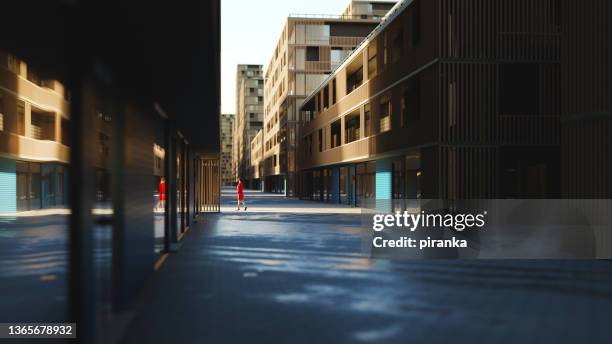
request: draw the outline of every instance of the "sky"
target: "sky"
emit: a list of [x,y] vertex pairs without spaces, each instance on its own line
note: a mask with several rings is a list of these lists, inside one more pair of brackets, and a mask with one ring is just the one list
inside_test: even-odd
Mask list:
[[222,95],[221,105],[223,113],[235,113],[235,88],[236,64],[262,64],[265,70],[275,48],[287,18],[289,14],[341,14],[348,5],[349,0],[221,0],[221,46],[221,73]]

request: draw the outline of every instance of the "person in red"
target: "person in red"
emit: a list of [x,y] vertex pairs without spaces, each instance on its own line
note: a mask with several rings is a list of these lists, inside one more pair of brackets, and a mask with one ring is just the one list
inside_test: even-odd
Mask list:
[[165,179],[166,178],[162,177],[159,183],[159,196],[158,198],[159,202],[158,207],[160,208],[164,208],[165,206],[166,192]]
[[237,208],[236,210],[240,211],[240,206],[241,202],[243,203],[245,212],[247,209],[247,205],[245,199],[244,201],[243,183],[241,179],[238,180],[237,189],[237,197],[238,201],[237,204]]

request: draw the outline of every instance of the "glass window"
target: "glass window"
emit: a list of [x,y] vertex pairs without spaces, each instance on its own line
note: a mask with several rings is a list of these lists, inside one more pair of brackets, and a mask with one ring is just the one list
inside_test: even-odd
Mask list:
[[380,109],[380,132],[382,133],[391,130],[391,119],[392,107],[391,100],[390,96],[386,96],[381,98]]
[[368,78],[370,79],[376,76],[377,72],[377,47],[375,41],[372,41],[368,47]]
[[366,104],[364,107],[364,116],[365,134],[364,132],[365,137],[367,137],[371,135],[371,113],[370,104]]

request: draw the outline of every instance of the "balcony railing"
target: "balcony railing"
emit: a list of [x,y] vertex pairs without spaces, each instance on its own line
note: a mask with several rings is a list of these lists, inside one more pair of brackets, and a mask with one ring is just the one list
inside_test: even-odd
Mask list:
[[360,44],[365,38],[366,37],[359,37],[337,36],[330,36],[329,39],[330,45],[337,46],[356,46]]
[[305,61],[305,71],[326,71],[326,72],[330,71],[331,67],[331,62],[329,61]]

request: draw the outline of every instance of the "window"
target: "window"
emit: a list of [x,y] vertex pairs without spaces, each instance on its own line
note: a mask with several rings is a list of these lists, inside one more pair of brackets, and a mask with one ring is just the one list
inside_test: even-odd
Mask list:
[[331,68],[334,69],[338,67],[345,57],[346,57],[347,53],[344,52],[342,48],[334,47],[330,51]]
[[24,101],[18,100],[17,103],[17,134],[20,135],[25,136],[25,105]]
[[20,61],[14,55],[10,55],[10,53],[7,58],[7,69],[13,73],[19,75],[20,73]]
[[396,34],[396,35],[393,40],[392,45],[393,43],[391,52],[392,56],[392,62],[394,63],[399,61],[399,60],[403,54],[403,32],[401,31]]
[[409,80],[405,86],[403,90],[401,101],[401,119],[400,117],[401,126],[405,125],[407,121],[417,120],[421,118],[420,90],[420,79],[418,75]]
[[337,99],[335,98],[337,97],[336,92],[337,88],[336,87],[336,79],[334,78],[332,82],[332,104],[335,104]]
[[457,117],[457,89],[455,81],[450,81],[448,88],[448,124],[451,128],[456,125]]
[[323,110],[327,110],[329,107],[329,87],[327,84],[323,89],[322,93],[323,101]]
[[420,44],[421,36],[421,15],[420,0],[415,0],[412,11],[411,29],[412,37],[412,46],[415,47]]
[[346,73],[346,94],[348,95],[362,84],[363,80],[363,54],[360,54],[353,58],[353,59],[348,65],[345,69]]
[[370,45],[368,47],[368,78],[371,79],[376,76],[377,72],[377,47],[375,43],[375,41],[372,41]]
[[540,113],[539,106],[539,65],[534,63],[506,63],[499,66],[499,81],[500,113],[504,115],[534,115]]
[[359,67],[359,68],[350,74],[347,78],[347,94],[351,93],[353,91],[361,85],[363,80],[363,71],[362,67]]
[[319,47],[307,47],[306,54],[306,61],[319,61]]
[[345,117],[345,131],[346,143],[350,143],[356,141],[360,139],[360,116],[359,112],[350,114]]
[[333,122],[330,127],[331,129],[331,148],[333,148],[337,147],[341,145],[341,120],[336,120],[338,121]]
[[381,98],[380,107],[380,132],[383,133],[391,130],[391,117],[392,107],[391,100],[390,96],[386,96]]
[[319,129],[318,132],[318,151],[321,152],[323,151],[323,129]]
[[386,66],[388,62],[388,35],[386,30],[383,35],[383,65]]
[[365,137],[367,137],[371,135],[371,113],[370,104],[366,104],[364,107],[364,124],[365,134],[364,132]]

